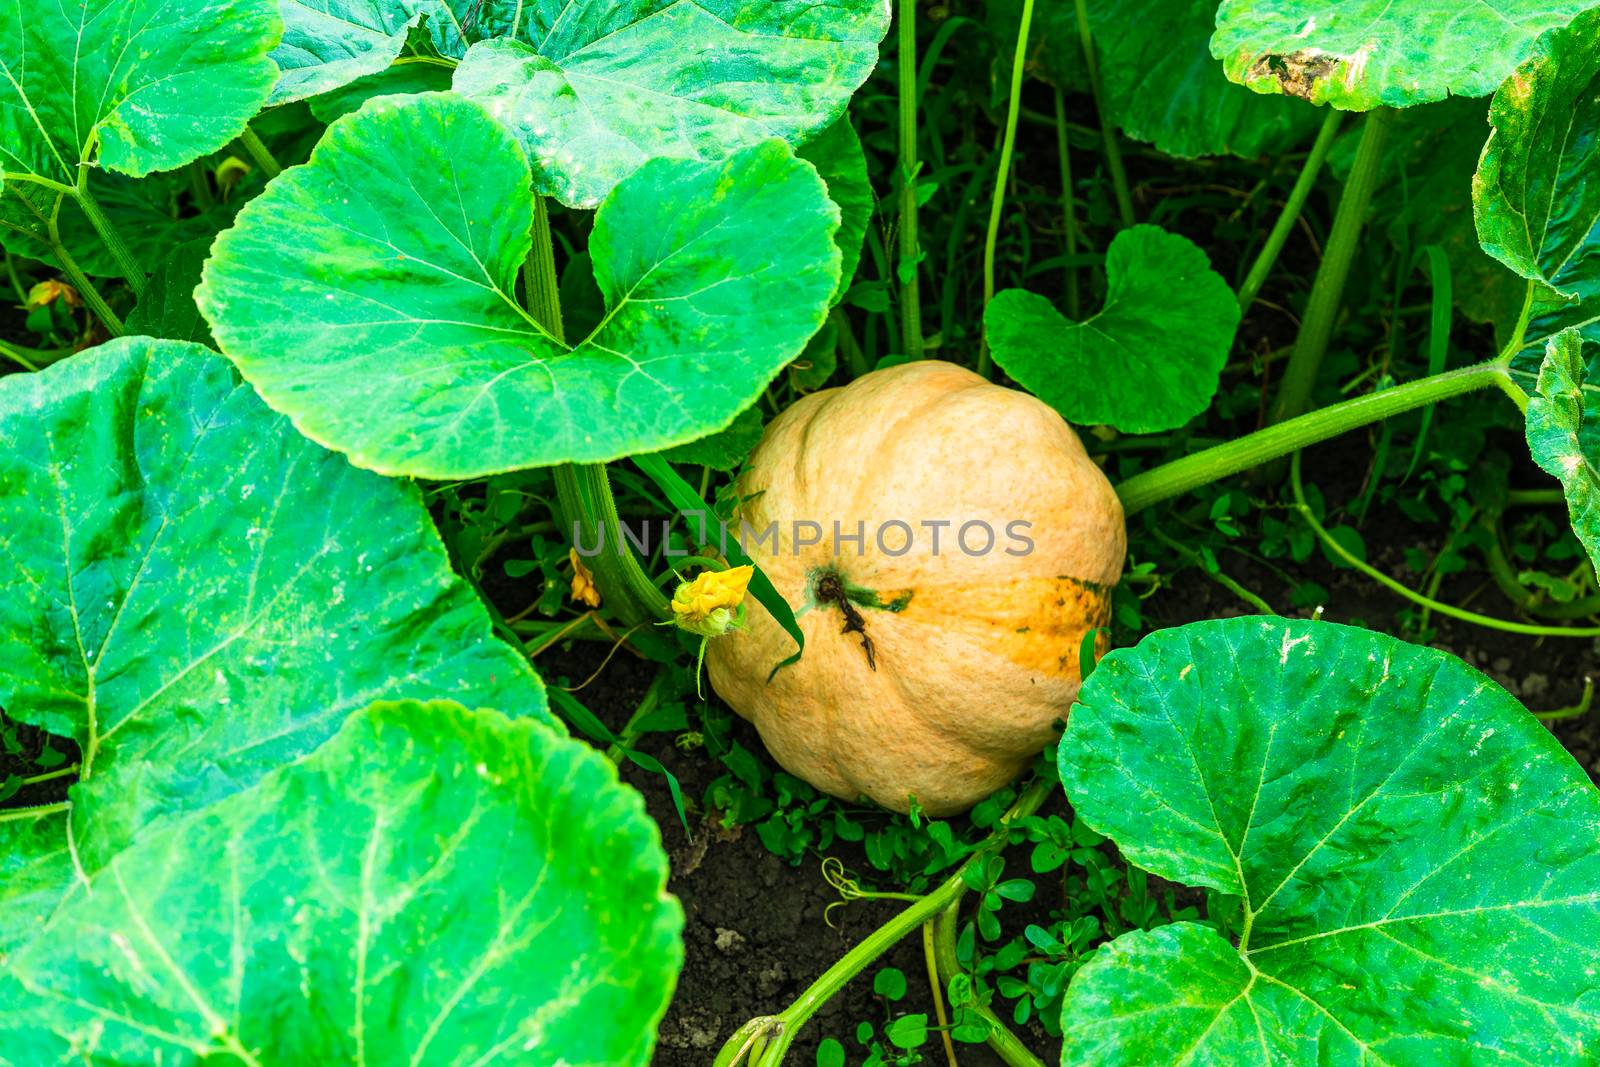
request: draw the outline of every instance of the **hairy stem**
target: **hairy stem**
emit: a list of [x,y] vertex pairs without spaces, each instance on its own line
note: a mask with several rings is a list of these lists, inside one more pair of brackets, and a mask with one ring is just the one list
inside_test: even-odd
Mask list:
[[[983,270],[983,308],[986,309],[995,292],[995,262],[998,234],[1003,213],[1006,187],[1015,146],[1027,46],[1033,10],[1033,0],[1023,0],[1011,74],[1009,102],[995,179],[984,249]],[[980,344],[976,373],[988,377],[990,360],[986,337]]]
[[112,310],[102,295],[66,249],[60,237],[58,222],[60,202],[59,198],[48,219],[47,229],[53,255],[62,271],[112,337],[122,336],[126,331],[123,322]]
[[282,168],[271,152],[251,127],[247,125],[239,137],[241,144],[269,181],[281,174]]
[[899,230],[900,262],[898,274],[905,351],[911,359],[923,359],[924,351],[920,298],[920,258],[916,175],[918,170],[916,0],[898,0],[898,50],[899,142],[901,182]]
[[1100,124],[1105,155],[1122,226],[1126,228],[1133,226],[1136,220],[1130,192],[1114,125],[1110,122],[1103,94],[1085,0],[1075,0],[1077,26],[1085,67]]
[[1248,312],[1275,264],[1284,245],[1297,222],[1338,132],[1343,118],[1342,112],[1329,108],[1326,118],[1272,230],[1252,265],[1238,292],[1238,298],[1241,314]]
[[90,189],[87,181],[89,168],[85,167],[80,170],[79,182],[72,195],[107,249],[116,261],[120,272],[133,290],[136,297],[143,297],[146,285],[146,272],[133,255],[117,229],[104,212]]
[[1383,146],[1392,111],[1381,107],[1367,114],[1355,161],[1336,210],[1330,236],[1316,276],[1297,339],[1269,416],[1269,423],[1280,423],[1305,411],[1340,309],[1343,293],[1381,167]]
[[1481,388],[1518,389],[1503,366],[1489,362],[1425,378],[1404,385],[1344,401],[1168,463],[1136,475],[1116,488],[1128,515],[1194,489],[1285,456],[1307,446],[1406,411]]

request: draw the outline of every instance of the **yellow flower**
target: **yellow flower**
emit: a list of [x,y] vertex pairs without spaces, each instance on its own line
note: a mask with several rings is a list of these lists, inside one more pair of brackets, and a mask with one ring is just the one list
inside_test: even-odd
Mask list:
[[69,308],[77,308],[81,303],[80,295],[75,288],[58,280],[53,279],[38,283],[31,287],[27,296],[27,308],[44,307],[61,298]]
[[721,571],[704,571],[691,581],[682,582],[678,587],[671,604],[675,622],[682,628],[705,637],[721,636],[738,623],[737,610],[744,600],[755,568],[748,565]]
[[583,563],[576,549],[569,549],[569,559],[573,568],[570,597],[573,601],[585,604],[591,608],[598,608],[601,602],[600,592],[594,581],[592,573]]

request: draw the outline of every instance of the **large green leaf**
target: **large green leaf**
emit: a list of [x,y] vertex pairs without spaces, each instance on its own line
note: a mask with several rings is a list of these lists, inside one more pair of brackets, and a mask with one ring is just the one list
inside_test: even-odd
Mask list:
[[1004,290],[990,302],[983,321],[996,365],[1071,421],[1080,424],[1107,424],[1126,432],[1143,433],[1176,428],[1206,409],[1215,391],[1239,320],[1238,302],[1228,284],[1211,269],[1206,254],[1186,238],[1144,224],[1118,233],[1107,253],[1108,292],[1102,311],[1078,324],[1066,318],[1044,297],[1022,290]]
[[[1216,17],[1217,0],[1087,0],[1085,8],[1096,49],[1104,103],[1111,121],[1132,138],[1151,143],[1169,154],[1186,157],[1226,154],[1249,157],[1286,151],[1315,129],[1321,119],[1316,110],[1302,101],[1263,97],[1229,81],[1208,47]],[[1074,3],[1036,3],[1029,35],[1029,67],[1033,72],[1061,89],[1088,92]],[[1002,42],[1014,40],[1020,21],[1021,0],[1002,0],[988,4],[990,28]]]
[[194,342],[214,347],[214,342],[194,300],[193,294],[200,281],[202,269],[209,253],[211,239],[199,239],[176,246],[150,277],[144,294],[126,319],[125,324],[130,334]]
[[306,435],[380,472],[449,479],[567,461],[599,461],[683,443],[726,427],[803,346],[822,321],[838,278],[840,251],[832,244],[839,217],[815,171],[778,141],[765,142],[719,163],[655,160],[618,187],[599,211],[590,240],[595,275],[610,310],[591,336],[571,348],[552,339],[518,306],[514,284],[530,245],[532,212],[527,164],[511,136],[477,105],[448,93],[378,99],[331,127],[308,165],[286,172],[219,238],[196,297],[221,346],[271,406],[288,414]]
[[525,40],[506,38],[474,44],[455,74],[454,89],[481,103],[516,134],[532,161],[536,190],[572,206],[593,207],[622,179],[650,160],[663,157],[712,160],[775,136],[799,145],[834,122],[874,67],[889,20],[888,0],[839,0],[825,5],[774,0],[573,0],[532,14]]
[[0,605],[0,703],[11,717],[75,739],[82,750],[82,779],[72,790],[71,832],[77,864],[93,872],[144,826],[230,795],[325,740],[350,711],[382,698],[449,696],[547,720],[542,689],[519,653],[491,637],[488,617],[471,590],[454,576],[414,486],[375,477],[305,441],[243,385],[223,359],[196,345],[132,337],[111,343],[34,374],[0,378],[0,557],[9,576]]
[[1600,166],[1600,12],[1598,8],[1574,20],[1569,28],[1547,33],[1536,42],[1529,57],[1494,95],[1489,116],[1493,127],[1474,178],[1474,206],[1478,233],[1484,249],[1522,276],[1570,297],[1593,288],[1600,277],[1600,181],[1594,180]]
[[[44,814],[16,817],[0,822],[0,975],[4,974],[9,953],[35,936],[43,926],[72,876],[72,866],[67,837],[67,814],[58,810]],[[4,978],[0,976],[0,1002],[5,1002]],[[0,1063],[4,1062],[4,1051],[0,1048]]]
[[1197,623],[1152,634],[1133,649],[1109,653],[1085,684],[1060,747],[1062,779],[1078,815],[1151,873],[1241,899],[1238,946],[1206,926],[1182,924],[1120,937],[1076,973],[1065,1000],[1063,1063],[1075,1066],[1170,1063],[1246,1065],[1307,1064],[1589,1064],[1600,1042],[1600,792],[1548,731],[1497,684],[1448,654],[1362,629],[1318,622],[1261,617]]
[[1401,107],[1444,99],[1447,95],[1484,96],[1494,91],[1531,50],[1541,32],[1567,23],[1594,0],[1479,0],[1473,3],[1408,0],[1222,0],[1210,48],[1230,78],[1259,92],[1287,94],[1349,110],[1367,110],[1382,105]]
[[1535,462],[1562,484],[1572,526],[1587,550],[1592,562],[1600,569],[1600,433],[1584,395],[1585,369],[1581,353],[1583,343],[1578,331],[1570,329],[1548,340],[1535,396],[1531,398],[1526,411],[1526,437]]
[[142,837],[63,904],[41,936],[14,958],[13,968],[32,998],[7,997],[0,1062],[53,1064],[66,1046],[93,1049],[92,1062],[123,1065],[544,1064],[644,1065],[681,961],[681,908],[665,892],[667,861],[640,799],[599,753],[540,724],[449,704],[405,702],[358,711],[324,747],[182,823]]
[[485,6],[494,6],[495,0],[281,0],[284,31],[282,40],[271,56],[282,73],[272,93],[271,103],[280,104],[328,92],[384,71],[414,42],[411,52],[432,53],[446,59],[458,59],[465,53],[469,40],[478,39],[474,29]]
[[275,0],[47,0],[0,5],[0,158],[0,171],[40,177],[70,188],[77,181],[80,164],[96,159],[100,165],[135,177],[180,166],[235,139],[266,100],[278,73],[269,56],[282,31]]

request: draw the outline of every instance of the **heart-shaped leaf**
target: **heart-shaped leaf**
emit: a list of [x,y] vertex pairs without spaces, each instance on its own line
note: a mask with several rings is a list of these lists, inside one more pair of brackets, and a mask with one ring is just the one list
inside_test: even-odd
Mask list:
[[[416,65],[448,65],[465,54],[469,41],[478,39],[484,7],[494,7],[492,0],[282,0],[283,38],[271,55],[282,74],[272,92],[271,103],[281,104],[332,91],[386,70],[412,45]],[[437,56],[443,64],[429,63]]]
[[78,181],[80,165],[93,160],[108,169],[134,176],[175,168],[221,147],[240,134],[268,97],[278,73],[269,56],[282,30],[275,0],[76,0],[72,2],[12,3],[0,10],[0,163],[7,176],[33,176],[70,189]]
[[1582,357],[1582,339],[1576,330],[1568,330],[1548,340],[1535,394],[1526,409],[1526,437],[1535,462],[1562,484],[1572,525],[1596,567],[1600,569],[1600,432],[1589,413],[1584,392],[1585,369]]
[[[1316,128],[1322,116],[1303,101],[1264,97],[1229,81],[1209,49],[1217,8],[1216,0],[1088,0],[1084,5],[1097,55],[1103,102],[1110,120],[1131,138],[1154,144],[1164,152],[1185,158],[1224,154],[1248,157],[1287,151]],[[1075,3],[1036,3],[1030,28],[1029,63],[1035,73],[1064,90],[1088,92]],[[988,4],[991,30],[1003,41],[1014,40],[1020,20],[1021,0],[1004,0]]]
[[1077,814],[1139,866],[1159,876],[1239,897],[1243,913],[1236,945],[1209,927],[1186,923],[1126,935],[1096,954],[1073,978],[1063,1009],[1064,1065],[1356,1063],[1423,1065],[1454,1063],[1589,1064],[1600,1039],[1600,792],[1548,731],[1497,684],[1446,653],[1350,626],[1262,617],[1198,623],[1156,633],[1103,659],[1085,684],[1060,747],[1061,776]]
[[[146,824],[182,814],[236,792],[327,739],[350,712],[376,699],[444,696],[549,720],[540,686],[521,654],[491,637],[487,615],[471,589],[455,577],[414,486],[375,477],[307,442],[242,384],[225,361],[198,345],[134,338],[116,341],[33,374],[0,378],[0,554],[10,574],[0,605],[0,704],[11,717],[75,739],[81,749],[81,781],[73,787],[70,831],[77,865],[92,873]],[[0,882],[0,911],[12,882]]]
[[1383,105],[1399,108],[1454,96],[1484,96],[1494,91],[1529,53],[1540,32],[1568,23],[1594,0],[1507,0],[1461,4],[1424,0],[1222,0],[1210,49],[1223,63],[1228,77],[1259,92],[1291,95],[1349,110],[1367,110]]
[[1521,275],[1569,297],[1591,294],[1600,284],[1600,183],[1594,176],[1600,169],[1600,49],[1594,45],[1600,33],[1599,8],[1578,17],[1569,27],[1545,34],[1534,44],[1532,53],[1494,95],[1489,116],[1493,127],[1474,178],[1475,219],[1482,248]]
[[8,994],[0,1060],[31,1064],[56,1063],[68,1048],[93,1048],[93,1062],[130,1065],[271,1064],[646,1064],[681,958],[682,909],[665,892],[667,857],[638,797],[599,753],[538,723],[448,704],[404,702],[358,711],[316,752],[179,824],[142,837],[64,903],[42,935],[13,959],[11,968],[31,997]]
[[1204,252],[1187,239],[1146,224],[1119,232],[1107,252],[1108,291],[1102,311],[1078,324],[1061,315],[1047,299],[1023,290],[1004,290],[990,302],[983,320],[995,362],[1018,382],[1077,424],[1107,424],[1125,432],[1144,433],[1176,428],[1206,409],[1216,389],[1239,319],[1238,303],[1228,284],[1212,270]]
[[540,12],[523,40],[501,39],[474,44],[455,74],[454,89],[483,104],[519,138],[533,164],[535,190],[572,206],[595,207],[618,182],[649,160],[663,157],[712,160],[775,136],[800,145],[840,117],[851,95],[873,70],[889,21],[888,0],[838,0],[827,5],[796,4],[782,0],[573,0],[552,21]]
[[510,135],[477,105],[448,93],[378,99],[331,127],[308,165],[283,173],[218,240],[196,298],[219,343],[270,405],[289,415],[307,436],[383,473],[450,479],[569,461],[601,461],[687,442],[726,427],[801,350],[822,321],[837,282],[840,253],[833,243],[839,214],[814,170],[778,141],[767,141],[716,164],[657,159],[620,185],[598,212],[589,247],[608,312],[591,336],[571,348],[548,335],[516,302],[514,284],[529,249],[532,212],[527,163]]

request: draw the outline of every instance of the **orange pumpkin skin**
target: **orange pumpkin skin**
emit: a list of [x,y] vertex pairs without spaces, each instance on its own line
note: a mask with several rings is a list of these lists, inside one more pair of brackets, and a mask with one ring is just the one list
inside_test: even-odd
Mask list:
[[[737,712],[754,723],[773,756],[787,771],[840,798],[864,797],[903,813],[912,797],[931,815],[956,814],[1016,777],[1053,735],[1080,686],[1079,649],[1086,631],[1109,621],[1110,597],[1125,558],[1125,531],[1121,503],[1070,427],[1045,403],[947,362],[920,361],[869,373],[847,386],[805,396],[771,423],[739,480],[741,540],[794,611],[807,643],[801,660],[767,677],[794,650],[793,641],[752,597],[746,628],[711,641],[706,656],[712,687]],[[840,578],[872,644],[873,668],[859,633],[842,633],[849,616],[827,596],[829,574]],[[966,552],[956,541],[962,524],[985,521],[997,536],[987,553],[981,528],[970,528]],[[941,531],[937,556],[925,521],[951,520]],[[865,544],[833,539],[833,522],[847,538],[864,523]],[[1008,524],[1019,521],[1032,550],[1008,535]],[[823,528],[819,545],[796,545],[814,534],[807,519]],[[908,523],[914,535],[908,551],[902,529],[880,523]],[[756,538],[776,521],[777,537]]]

